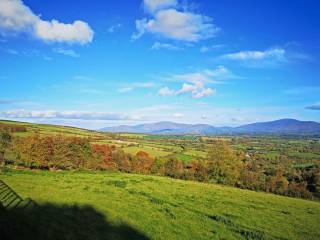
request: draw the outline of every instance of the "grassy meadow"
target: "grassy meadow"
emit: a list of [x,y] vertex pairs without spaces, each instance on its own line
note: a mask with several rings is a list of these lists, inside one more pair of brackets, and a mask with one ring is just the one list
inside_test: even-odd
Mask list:
[[310,201],[239,189],[217,185],[178,180],[162,177],[106,172],[82,172],[60,171],[56,172],[23,170],[25,171],[11,170],[0,175],[0,179],[4,181],[24,198],[30,197],[39,204],[49,203],[58,206],[83,206],[88,205],[100,213],[115,226],[124,224],[141,233],[147,239],[298,239],[320,239],[320,202]]

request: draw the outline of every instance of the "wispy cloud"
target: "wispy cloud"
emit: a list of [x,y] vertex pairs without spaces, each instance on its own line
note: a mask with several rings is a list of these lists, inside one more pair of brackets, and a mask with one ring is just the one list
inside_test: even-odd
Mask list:
[[159,35],[165,38],[187,42],[197,42],[203,39],[206,39],[214,37],[220,29],[214,25],[211,18],[207,16],[191,12],[186,10],[184,11],[180,11],[178,1],[162,0],[164,1],[152,0],[144,0],[143,4],[145,9],[149,10],[149,14],[153,17],[149,19],[145,18],[136,20],[136,26],[137,32],[132,35],[132,39],[138,39],[147,32],[152,34]]
[[52,57],[48,56],[37,50],[31,49],[25,49],[21,50],[21,49],[18,50],[10,48],[0,48],[0,50],[8,54],[15,55],[15,56],[28,57],[30,58],[35,57],[39,57],[47,61],[52,60]]
[[205,53],[220,49],[224,48],[226,46],[223,44],[216,44],[214,45],[207,46],[203,46],[200,48],[200,52],[202,53]]
[[108,32],[111,33],[113,33],[117,30],[122,27],[122,24],[118,23],[113,25],[112,25],[108,28]]
[[53,52],[61,54],[67,56],[77,58],[81,56],[73,50],[71,49],[58,48],[54,48],[53,51]]
[[243,61],[250,60],[259,60],[270,59],[280,61],[285,61],[285,49],[281,48],[272,48],[262,51],[243,51],[232,53],[225,54],[220,57],[224,59]]
[[118,92],[122,93],[126,93],[132,91],[136,89],[143,88],[152,88],[156,86],[156,84],[152,82],[136,82],[134,83],[128,84],[118,89]]
[[152,45],[151,50],[158,50],[162,49],[173,50],[179,50],[183,49],[172,44],[166,43],[165,43],[156,42]]
[[6,52],[13,55],[19,55],[19,52],[13,49],[6,49]]

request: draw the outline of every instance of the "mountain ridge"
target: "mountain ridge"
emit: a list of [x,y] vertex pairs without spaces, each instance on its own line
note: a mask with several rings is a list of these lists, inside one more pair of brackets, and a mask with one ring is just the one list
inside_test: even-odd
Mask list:
[[179,123],[167,121],[162,121],[154,123],[149,123],[136,125],[132,126],[128,125],[121,125],[113,127],[108,127],[100,129],[100,131],[107,132],[122,132],[135,133],[158,134],[174,135],[185,134],[213,135],[218,134],[296,134],[301,135],[308,134],[320,134],[320,123],[313,121],[302,121],[295,119],[285,118],[277,120],[264,122],[258,122],[242,125],[235,127],[230,127],[226,126],[222,127],[216,127],[212,125],[208,124],[193,124]]

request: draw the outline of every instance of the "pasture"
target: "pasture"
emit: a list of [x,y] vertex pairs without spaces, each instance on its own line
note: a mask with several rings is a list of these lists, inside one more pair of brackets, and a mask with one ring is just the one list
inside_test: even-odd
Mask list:
[[[29,197],[39,204],[52,204],[56,206],[74,206],[74,208],[81,208],[87,206],[102,214],[113,226],[129,226],[143,235],[145,239],[297,239],[320,239],[320,202],[297,199],[217,185],[178,180],[162,177],[106,172],[75,172],[65,171],[57,172],[24,170],[24,171],[11,170],[0,175],[0,179],[4,181],[24,198]],[[68,216],[72,219],[72,210]],[[120,234],[119,239],[126,239]]]

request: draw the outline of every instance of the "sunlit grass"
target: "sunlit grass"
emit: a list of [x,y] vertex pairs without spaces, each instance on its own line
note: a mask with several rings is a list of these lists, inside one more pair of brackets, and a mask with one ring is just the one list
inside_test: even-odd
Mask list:
[[310,201],[290,198],[269,194],[237,189],[223,186],[171,179],[162,177],[147,176],[130,174],[101,172],[97,173],[29,171],[14,171],[0,176],[8,184],[24,197],[30,197],[40,203],[48,202],[59,204],[89,204],[102,213],[115,223],[126,223],[139,230],[153,239],[320,239],[320,202]]

